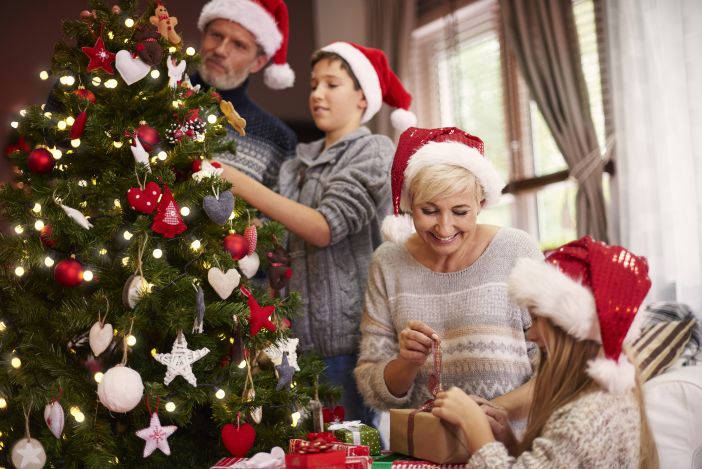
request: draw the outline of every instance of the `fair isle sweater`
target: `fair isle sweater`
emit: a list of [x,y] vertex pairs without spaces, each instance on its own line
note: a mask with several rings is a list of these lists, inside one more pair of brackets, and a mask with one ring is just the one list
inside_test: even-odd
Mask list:
[[471,469],[544,468],[638,469],[640,454],[640,413],[636,399],[632,393],[622,396],[612,394],[602,391],[595,391],[565,405],[553,413],[545,425],[541,435],[535,438],[529,451],[525,451],[517,458],[511,457],[502,443],[494,442],[483,446],[471,458],[466,468]]
[[[297,140],[293,131],[278,118],[266,112],[250,99],[247,92],[249,82],[247,79],[240,87],[230,90],[217,90],[222,98],[231,102],[236,110],[246,121],[246,135],[241,137],[231,126],[227,126],[227,139],[236,141],[236,154],[222,153],[214,155],[212,159],[231,166],[270,188],[275,188],[281,164],[294,156]],[[190,79],[193,85],[202,85],[205,89],[209,86],[204,83],[199,75],[195,75]]]
[[517,259],[524,257],[539,259],[543,257],[536,244],[526,232],[511,228],[500,228],[481,256],[470,266],[458,272],[443,273],[435,272],[416,261],[403,244],[385,243],[375,252],[371,264],[365,298],[365,309],[361,326],[362,337],[360,354],[355,374],[358,387],[367,404],[378,409],[417,407],[432,397],[427,385],[434,361],[429,357],[405,396],[395,397],[388,389],[383,377],[385,366],[399,355],[398,335],[410,320],[421,320],[435,330],[442,340],[442,383],[444,390],[456,385],[467,393],[491,399],[517,388],[532,376],[532,368],[528,353],[534,344],[526,342],[525,331],[532,324],[527,311],[521,309],[508,298],[506,280]]

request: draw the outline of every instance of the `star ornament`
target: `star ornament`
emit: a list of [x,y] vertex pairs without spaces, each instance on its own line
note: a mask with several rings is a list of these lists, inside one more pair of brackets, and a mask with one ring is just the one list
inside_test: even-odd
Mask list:
[[16,443],[12,451],[12,461],[15,466],[20,469],[35,469],[43,467],[46,461],[46,455],[40,442],[33,438],[24,438]]
[[138,436],[146,441],[143,453],[143,457],[145,458],[152,454],[155,450],[157,448],[167,455],[170,455],[170,449],[167,438],[177,430],[177,426],[173,425],[167,426],[161,426],[158,414],[155,412],[151,415],[150,426],[134,433]]
[[99,36],[94,46],[92,47],[82,47],[81,49],[84,54],[89,57],[90,60],[86,69],[90,72],[101,67],[106,73],[113,75],[114,71],[111,64],[115,61],[116,54],[110,52],[105,48],[102,36]]
[[295,373],[295,368],[289,365],[287,352],[282,355],[282,362],[280,365],[274,366],[278,374],[278,382],[276,388],[277,392],[291,385],[294,373]]
[[197,386],[197,381],[195,376],[192,371],[192,364],[209,353],[209,349],[207,347],[197,350],[189,350],[187,347],[187,342],[183,334],[179,333],[172,347],[171,353],[159,353],[154,356],[155,360],[162,364],[167,366],[167,369],[164,380],[164,385],[169,385],[176,376],[180,375],[185,379],[193,386]]
[[299,342],[299,338],[287,338],[277,342],[263,350],[264,352],[270,358],[274,365],[280,365],[284,354],[287,354],[288,363],[297,371],[301,371],[300,370],[297,360],[297,349]]
[[272,332],[276,332],[276,325],[269,319],[275,310],[275,306],[272,305],[263,307],[259,305],[251,292],[247,289],[243,287],[240,287],[240,291],[247,297],[247,302],[250,312],[250,334],[253,336],[259,332],[261,328],[265,328]]

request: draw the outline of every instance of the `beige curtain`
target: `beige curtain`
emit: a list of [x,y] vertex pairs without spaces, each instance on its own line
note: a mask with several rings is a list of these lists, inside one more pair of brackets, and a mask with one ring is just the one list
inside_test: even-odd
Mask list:
[[608,241],[606,212],[602,190],[602,174],[603,162],[590,112],[589,98],[581,66],[577,35],[571,0],[500,0],[507,40],[515,54],[532,96],[536,102],[569,168],[571,176],[577,180],[576,212],[578,236],[589,234],[599,240]]
[[[368,46],[384,50],[391,66],[405,86],[405,81],[409,74],[410,37],[416,21],[416,0],[367,0],[367,18],[369,42]],[[392,138],[399,136],[392,127],[390,121],[390,114],[392,109],[387,106],[383,106],[377,116],[372,120],[370,127],[373,132],[386,135]]]

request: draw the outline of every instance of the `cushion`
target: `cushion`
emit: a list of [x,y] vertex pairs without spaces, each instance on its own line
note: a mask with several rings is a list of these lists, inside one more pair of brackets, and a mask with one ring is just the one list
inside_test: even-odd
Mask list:
[[673,364],[683,352],[690,338],[692,330],[696,323],[694,319],[663,322],[650,326],[642,331],[641,335],[627,347],[628,351],[639,370],[643,382],[663,372]]

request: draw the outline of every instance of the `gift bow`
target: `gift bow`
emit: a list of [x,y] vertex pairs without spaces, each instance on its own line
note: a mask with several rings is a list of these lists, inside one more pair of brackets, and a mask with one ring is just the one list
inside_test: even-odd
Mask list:
[[310,441],[321,440],[327,443],[331,443],[338,442],[337,438],[330,432],[311,432],[307,434],[306,440]]
[[262,452],[257,453],[252,457],[235,463],[232,467],[234,469],[272,469],[281,467],[285,467],[285,453],[283,449],[279,447],[273,447],[270,453]]
[[353,421],[336,422],[329,425],[328,429],[332,431],[339,430],[347,430],[351,432],[353,440],[353,444],[357,445],[361,444],[360,432],[361,422],[360,420],[355,420]]

